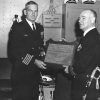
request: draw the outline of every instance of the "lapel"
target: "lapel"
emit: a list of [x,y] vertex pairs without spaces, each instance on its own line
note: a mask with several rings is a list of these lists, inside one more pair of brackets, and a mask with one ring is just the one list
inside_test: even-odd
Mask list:
[[[27,34],[32,34],[34,31],[34,35],[36,30],[35,31],[33,30],[32,29],[26,20],[23,21],[24,23],[25,30]],[[36,26],[36,23],[35,24]],[[37,29],[37,26],[36,27]]]
[[77,52],[81,50],[82,48],[83,36],[82,36],[79,42],[79,45],[77,47]]
[[84,36],[84,39],[88,39],[92,37],[90,36],[95,36],[96,34],[97,33],[98,33],[96,28],[95,28],[91,30]]
[[77,51],[79,51],[83,48],[86,47],[84,48],[88,48],[92,45],[94,45],[95,41],[96,41],[98,36],[98,32],[96,28],[95,28],[91,30],[83,37],[82,37],[79,45],[77,49]]

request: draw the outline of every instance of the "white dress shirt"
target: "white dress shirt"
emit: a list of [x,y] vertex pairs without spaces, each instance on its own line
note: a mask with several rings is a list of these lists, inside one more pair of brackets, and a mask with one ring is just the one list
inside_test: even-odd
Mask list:
[[36,27],[35,23],[33,23],[26,19],[26,20],[32,29],[33,31],[33,25],[31,24],[34,24],[34,28],[36,29]]

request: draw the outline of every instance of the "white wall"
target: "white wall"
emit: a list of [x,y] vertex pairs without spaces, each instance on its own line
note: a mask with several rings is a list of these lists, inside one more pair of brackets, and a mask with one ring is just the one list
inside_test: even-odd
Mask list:
[[0,0],[0,58],[5,57],[7,56],[6,52],[7,50],[7,46],[8,34],[13,21],[12,20],[15,14],[21,15],[21,11],[24,6],[24,5],[27,0],[15,0],[17,1],[13,0]]

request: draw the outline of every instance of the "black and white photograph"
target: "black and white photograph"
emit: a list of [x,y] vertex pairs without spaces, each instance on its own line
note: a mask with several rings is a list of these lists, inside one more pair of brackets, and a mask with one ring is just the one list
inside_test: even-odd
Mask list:
[[0,100],[100,100],[100,0],[0,0]]

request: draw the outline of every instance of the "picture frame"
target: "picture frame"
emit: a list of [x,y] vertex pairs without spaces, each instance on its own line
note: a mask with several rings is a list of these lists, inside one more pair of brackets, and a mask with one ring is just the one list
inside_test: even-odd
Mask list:
[[57,42],[53,42],[49,43],[46,54],[44,61],[46,63],[50,66],[56,66],[61,67],[63,65],[68,65],[66,66],[72,65],[73,61],[73,59],[75,51],[75,44],[73,43]]

